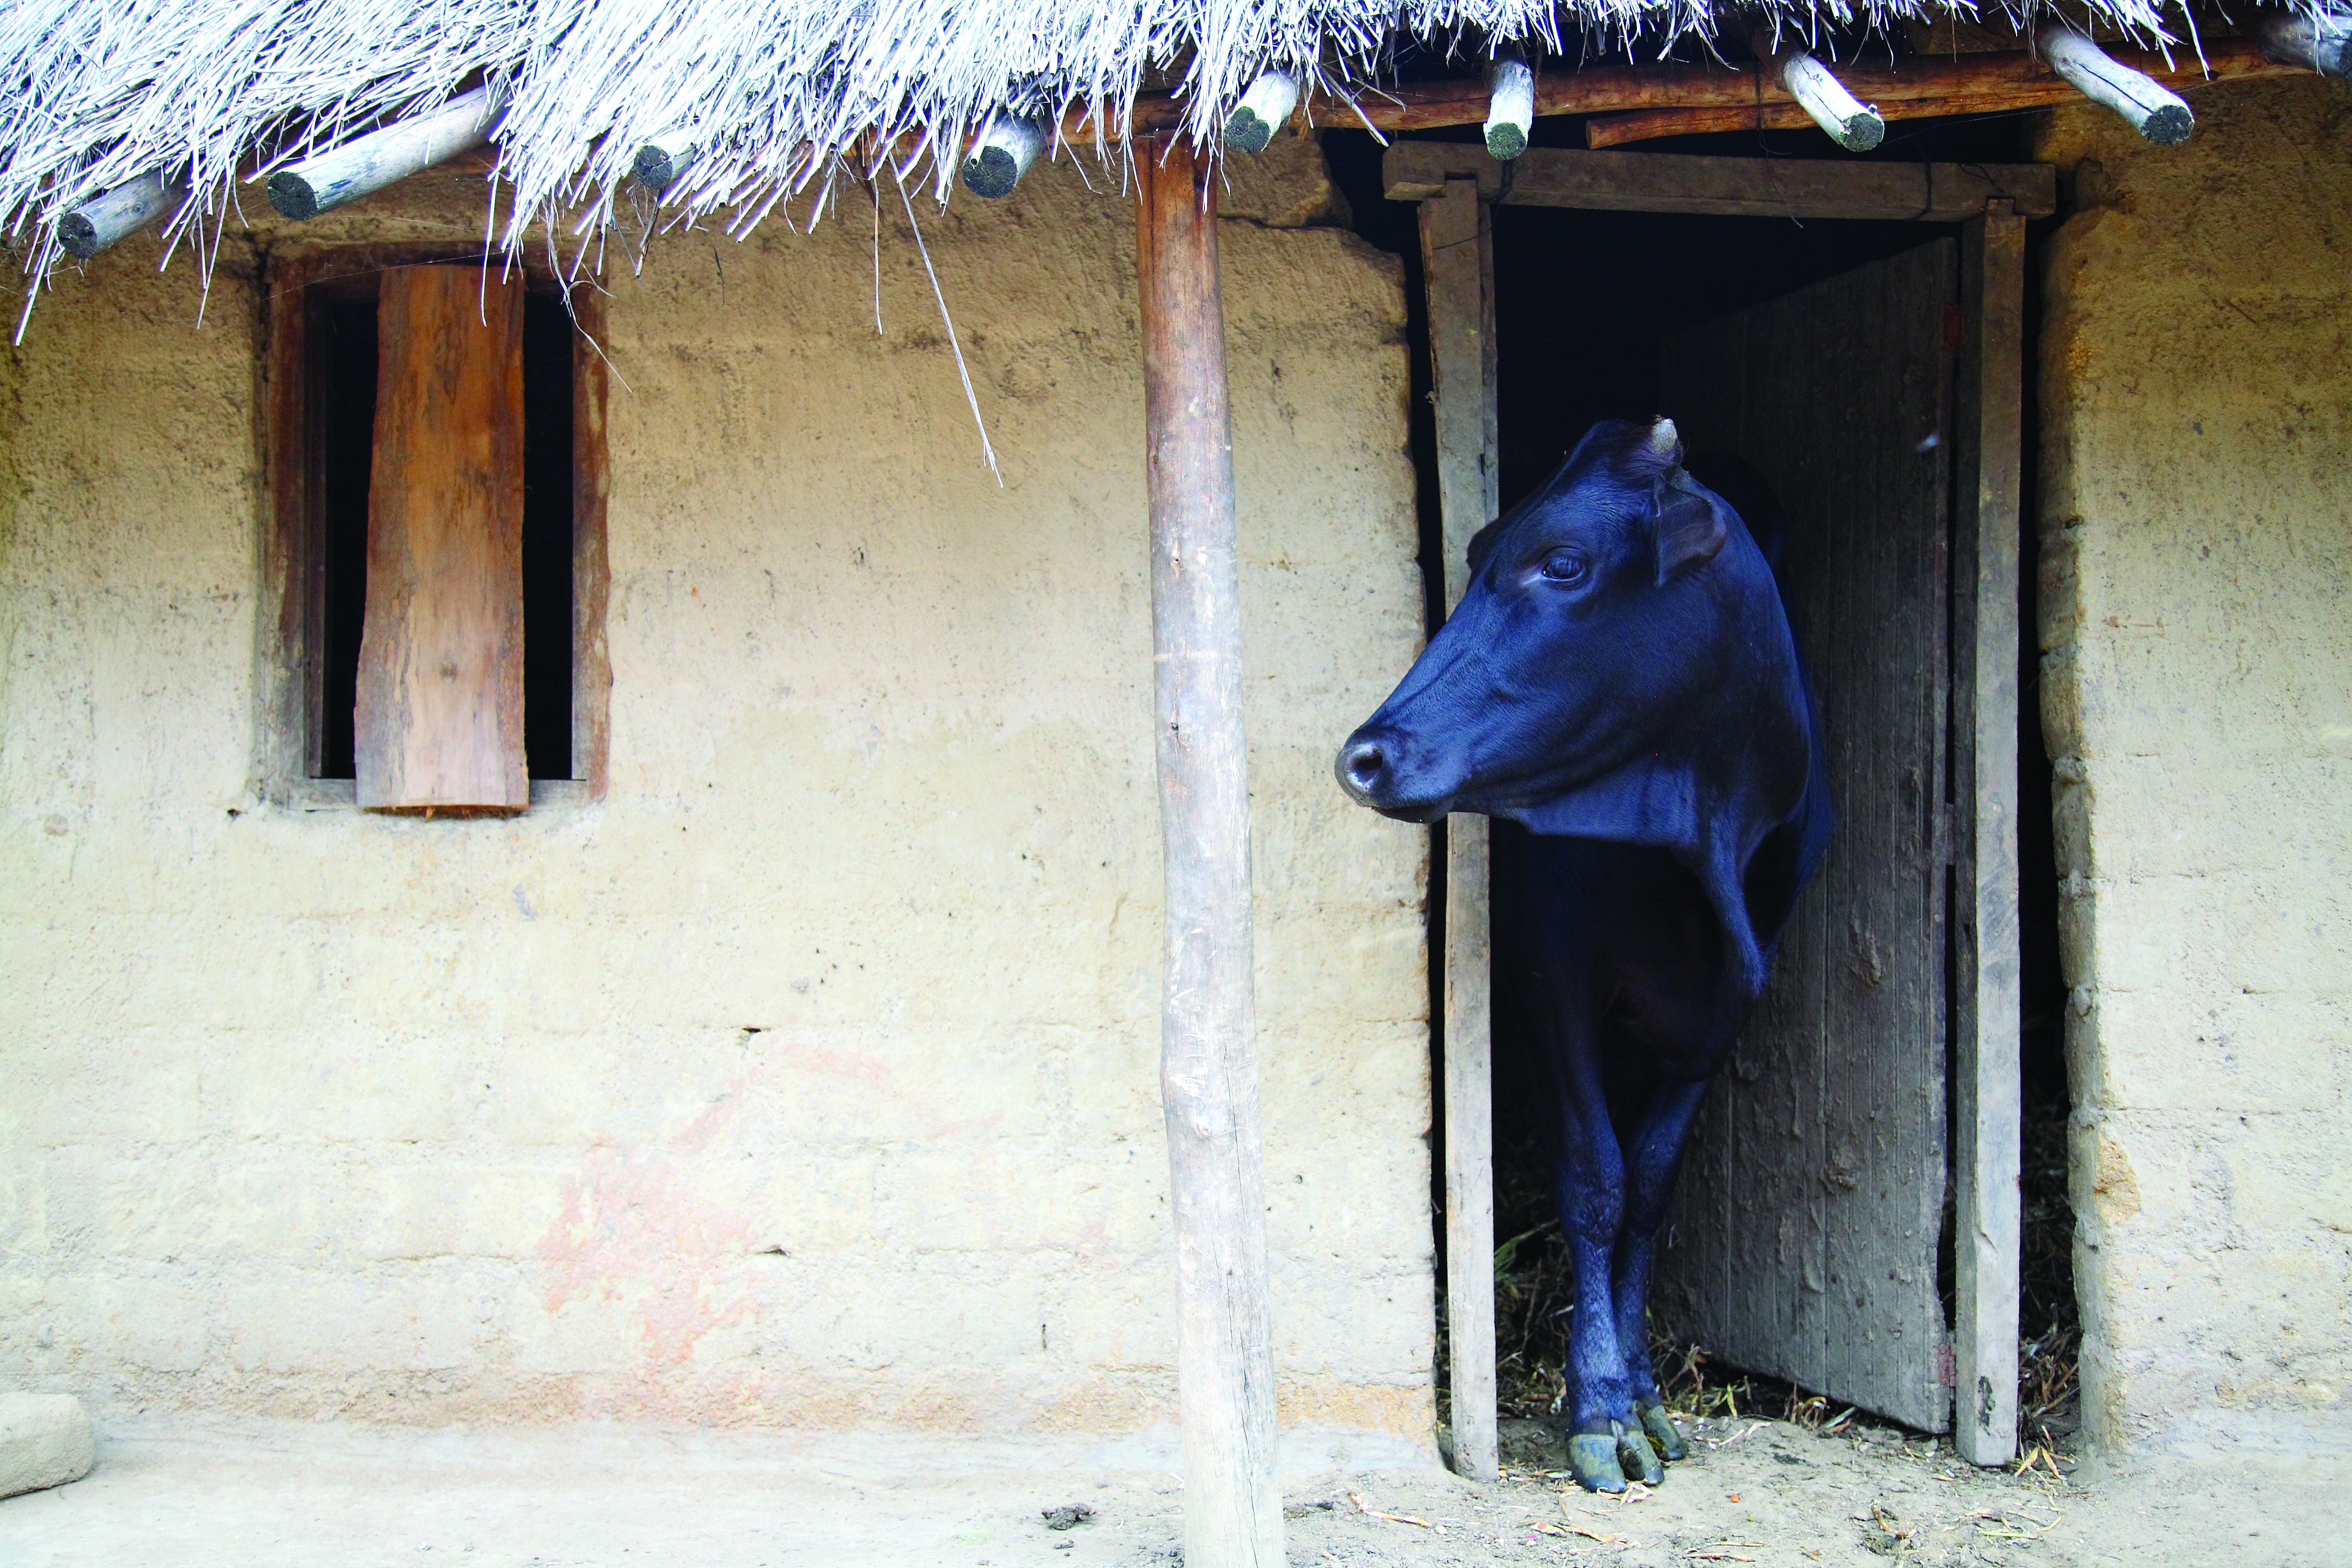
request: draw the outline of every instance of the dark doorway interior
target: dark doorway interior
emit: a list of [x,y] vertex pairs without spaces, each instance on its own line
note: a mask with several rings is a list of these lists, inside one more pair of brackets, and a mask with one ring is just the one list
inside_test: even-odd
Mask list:
[[[1507,509],[1545,478],[1594,420],[1674,413],[1659,406],[1661,349],[1674,333],[1921,245],[1951,230],[1915,223],[1793,222],[1501,206],[1495,216],[1502,504]],[[2073,1357],[2072,1221],[2064,1189],[2064,1126],[2069,1107],[2061,1029],[2064,994],[2056,946],[2054,862],[2049,835],[2049,771],[2038,727],[2031,566],[2021,659],[2025,1092],[2022,1331],[2028,1352],[2020,1408],[2028,1426],[2063,1425]],[[1513,1089],[1512,1045],[1497,1026],[1495,1110],[1498,1384],[1505,1415],[1543,1416],[1559,1393],[1564,1342],[1565,1265],[1528,1097]],[[1412,319],[1414,448],[1422,479],[1425,580],[1438,580],[1425,328],[1413,208],[1380,198],[1379,148],[1363,133],[1330,132],[1324,143],[1364,237],[1404,258]],[[2022,161],[2016,121],[1935,128],[1891,141],[1882,156]],[[1748,156],[1790,149],[1821,157],[1803,137],[1690,138],[1690,150]],[[2034,473],[2030,372],[2025,474]],[[2030,480],[2025,499],[2029,562],[2034,518]],[[1432,887],[1433,920],[1442,909],[1444,888]]]

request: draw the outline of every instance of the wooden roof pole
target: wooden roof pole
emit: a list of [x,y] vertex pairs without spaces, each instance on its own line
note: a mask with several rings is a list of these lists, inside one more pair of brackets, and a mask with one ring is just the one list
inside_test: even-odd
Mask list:
[[115,186],[68,212],[59,224],[58,240],[66,254],[78,260],[87,260],[136,230],[143,228],[186,203],[188,193],[184,184],[166,182],[158,170]]
[[1283,1554],[1253,994],[1252,899],[1232,449],[1216,232],[1216,178],[1188,141],[1157,135],[1136,143],[1139,295],[1143,353],[1159,780],[1165,891],[1161,1090],[1169,1145],[1179,1300],[1178,1379],[1182,1436],[1186,1568],[1283,1568]]
[[487,86],[452,99],[432,111],[375,130],[271,174],[267,186],[270,203],[283,216],[298,220],[308,219],[379,190],[484,143],[501,104]]

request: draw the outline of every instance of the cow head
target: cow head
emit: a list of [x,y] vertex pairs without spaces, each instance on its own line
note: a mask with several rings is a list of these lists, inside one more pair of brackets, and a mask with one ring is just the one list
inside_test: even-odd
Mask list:
[[1733,509],[1684,471],[1682,445],[1671,419],[1645,425],[1610,420],[1592,427],[1547,484],[1471,542],[1471,582],[1460,604],[1391,695],[1339,750],[1335,772],[1349,796],[1394,818],[1427,822],[1456,809],[1529,820],[1529,813],[1636,760],[1673,751],[1683,732],[1721,712],[1720,688],[1737,675],[1744,615],[1759,589],[1770,595],[1770,574]]

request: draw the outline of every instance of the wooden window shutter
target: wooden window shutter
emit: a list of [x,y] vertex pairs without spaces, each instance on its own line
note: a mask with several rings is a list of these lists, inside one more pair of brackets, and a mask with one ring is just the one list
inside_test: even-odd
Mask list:
[[358,805],[374,809],[519,809],[527,805],[521,537],[523,504],[522,283],[475,267],[430,265],[392,268],[383,275],[378,310],[378,384],[368,522],[366,591],[356,690],[354,755]]

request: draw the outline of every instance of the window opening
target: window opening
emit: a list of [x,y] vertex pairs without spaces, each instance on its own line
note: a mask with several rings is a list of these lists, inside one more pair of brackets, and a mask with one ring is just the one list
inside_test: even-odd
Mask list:
[[[378,368],[376,279],[371,273],[314,283],[308,307],[310,434],[306,461],[314,520],[315,570],[310,585],[317,695],[308,751],[309,776],[328,781],[355,778],[354,705],[366,596],[366,563]],[[523,331],[524,483],[522,552],[526,767],[532,781],[574,778],[575,542],[574,325],[559,291],[534,279],[525,295]]]

